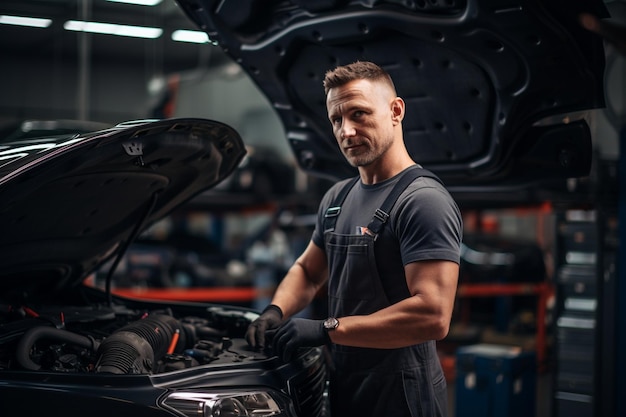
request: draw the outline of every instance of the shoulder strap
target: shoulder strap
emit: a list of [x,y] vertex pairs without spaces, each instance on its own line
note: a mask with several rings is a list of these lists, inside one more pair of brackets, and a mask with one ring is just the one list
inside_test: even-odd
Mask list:
[[324,222],[324,233],[334,231],[338,215],[340,214],[341,210],[341,206],[346,197],[349,192],[357,182],[359,180],[359,176],[356,176],[346,183],[339,192],[335,198],[333,202],[326,211]]
[[415,166],[405,171],[386,198],[380,208],[376,210],[371,221],[370,222],[367,227],[371,234],[376,238],[389,219],[389,214],[399,196],[413,181],[419,177],[427,177],[432,178],[443,184],[441,180],[432,172],[421,167]]
[[[387,197],[380,208],[376,210],[373,217],[368,226],[368,228],[373,235],[377,236],[389,217],[389,213],[401,193],[418,177],[427,177],[432,178],[443,184],[442,182],[435,174],[428,170],[417,166],[408,169],[404,172]],[[324,232],[332,232],[335,228],[336,222],[341,210],[341,206],[349,192],[359,180],[359,176],[356,176],[346,183],[339,192],[331,205],[326,211],[324,222]]]

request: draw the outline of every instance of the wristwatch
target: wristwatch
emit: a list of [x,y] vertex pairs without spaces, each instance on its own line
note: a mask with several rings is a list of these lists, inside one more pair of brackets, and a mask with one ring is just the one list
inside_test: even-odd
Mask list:
[[323,321],[323,326],[326,331],[329,331],[334,330],[339,326],[339,322],[337,318],[333,317],[330,317]]

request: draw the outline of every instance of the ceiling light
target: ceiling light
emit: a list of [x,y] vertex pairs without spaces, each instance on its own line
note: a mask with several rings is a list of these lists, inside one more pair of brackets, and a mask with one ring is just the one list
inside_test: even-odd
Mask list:
[[153,6],[157,5],[163,1],[161,0],[109,0],[107,1],[121,3],[133,4],[138,5]]
[[200,31],[182,30],[177,30],[172,33],[171,38],[172,40],[181,42],[202,43],[208,43],[209,41],[208,35],[204,32]]
[[163,31],[163,30],[159,28],[135,26],[113,24],[105,23],[70,20],[64,23],[64,29],[72,31],[80,31],[93,33],[106,34],[131,37],[148,38],[152,39],[160,37]]
[[52,23],[51,19],[36,18],[28,17],[15,16],[5,15],[0,15],[0,24],[16,25],[21,26],[35,27],[44,28],[48,27]]

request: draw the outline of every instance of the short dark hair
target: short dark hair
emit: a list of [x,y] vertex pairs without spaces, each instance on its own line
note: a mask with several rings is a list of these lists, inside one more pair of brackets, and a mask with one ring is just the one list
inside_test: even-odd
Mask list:
[[327,71],[323,83],[324,91],[327,96],[329,89],[344,85],[355,80],[366,79],[374,81],[381,81],[385,82],[391,87],[395,94],[396,90],[393,81],[391,77],[384,69],[372,62],[366,61],[358,61],[343,66],[339,66],[332,70]]

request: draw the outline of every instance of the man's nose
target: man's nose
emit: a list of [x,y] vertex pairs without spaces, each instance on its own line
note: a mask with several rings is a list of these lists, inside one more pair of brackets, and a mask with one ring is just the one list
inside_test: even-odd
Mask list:
[[355,135],[356,131],[352,124],[349,122],[344,122],[342,125],[340,133],[341,138],[346,138],[351,137]]

